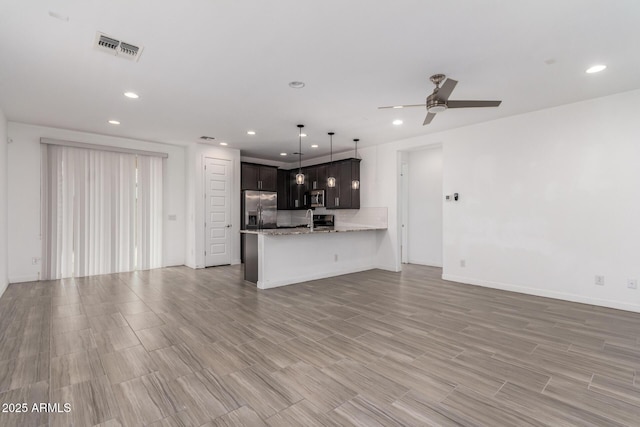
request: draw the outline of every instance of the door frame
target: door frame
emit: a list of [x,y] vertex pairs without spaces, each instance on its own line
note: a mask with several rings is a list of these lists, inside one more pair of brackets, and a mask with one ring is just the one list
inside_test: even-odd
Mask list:
[[[220,265],[227,265],[234,264],[234,244],[232,236],[232,233],[234,229],[233,224],[234,223],[233,219],[234,211],[233,206],[234,200],[233,196],[234,190],[234,164],[233,160],[225,158],[204,155],[202,159],[202,173],[203,205],[203,218],[202,225],[204,233],[203,234],[203,249],[202,253],[203,259],[203,264],[204,268]],[[207,197],[208,193],[207,186],[207,179],[206,166],[208,160],[218,160],[228,162],[229,168],[228,180],[229,186],[228,198],[229,208],[229,216],[228,221],[232,226],[227,229],[227,250],[229,254],[229,264],[216,264],[208,265],[206,252],[207,232],[206,224],[207,216]]]
[[401,205],[400,220],[401,233],[400,246],[401,263],[405,264],[410,262],[409,261],[408,230],[409,230],[409,166],[408,162],[402,161],[400,174],[401,184],[401,190],[400,195],[401,199],[400,204]]

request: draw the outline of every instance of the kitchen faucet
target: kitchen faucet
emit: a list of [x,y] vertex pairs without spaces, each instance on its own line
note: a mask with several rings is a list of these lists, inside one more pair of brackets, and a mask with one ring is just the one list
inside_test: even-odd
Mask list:
[[304,218],[309,220],[308,225],[307,225],[311,232],[312,231],[314,230],[313,211],[312,209],[307,209],[305,216],[306,217]]

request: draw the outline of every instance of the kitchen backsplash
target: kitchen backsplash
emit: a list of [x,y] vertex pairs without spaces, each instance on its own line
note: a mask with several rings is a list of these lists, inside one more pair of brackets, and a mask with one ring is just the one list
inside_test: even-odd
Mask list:
[[[334,210],[323,208],[316,208],[313,214],[331,214],[335,215],[335,223],[336,227],[342,227],[353,226],[364,227],[387,228],[387,207],[363,207],[359,209],[352,209]],[[297,210],[278,210],[277,215],[277,222],[278,226],[293,226],[307,223],[308,221],[305,217],[307,211]]]

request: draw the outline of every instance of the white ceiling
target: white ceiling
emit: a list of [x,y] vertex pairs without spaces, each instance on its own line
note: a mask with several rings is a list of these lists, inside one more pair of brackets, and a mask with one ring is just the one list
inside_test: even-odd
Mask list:
[[[306,124],[303,148],[307,158],[328,154],[328,131],[335,131],[334,151],[353,149],[352,138],[360,138],[363,147],[600,96],[640,88],[640,57],[637,46],[640,35],[640,2],[636,0],[549,0],[523,1],[491,0],[376,0],[192,0],[187,2],[148,0],[0,0],[0,105],[8,120],[176,144],[196,143],[202,135],[212,136],[251,157],[282,160],[278,153],[298,151],[297,123]],[[438,115],[430,126],[423,127],[424,109],[378,110],[379,105],[420,104],[433,88],[427,77],[440,72],[460,81],[450,99],[503,99],[500,108],[452,110]],[[138,63],[104,54],[92,48],[96,31],[145,47]],[[609,65],[603,73],[588,76],[583,70],[597,62]],[[129,100],[122,95],[127,89],[139,93],[139,100]],[[305,81],[305,89],[290,89],[289,81]],[[50,17],[50,11],[70,18],[66,21]],[[117,128],[106,121],[113,118],[122,122]],[[405,120],[402,126],[391,125],[393,119]],[[319,149],[309,149],[311,143],[321,144]],[[247,135],[247,130],[256,130],[256,136]]]

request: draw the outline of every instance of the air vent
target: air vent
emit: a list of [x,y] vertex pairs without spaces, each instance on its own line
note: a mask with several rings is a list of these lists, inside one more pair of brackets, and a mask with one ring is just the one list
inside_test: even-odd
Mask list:
[[110,51],[114,51],[115,52],[118,47],[120,43],[119,41],[111,38],[104,35],[99,34],[98,41],[98,46],[99,46]]
[[99,32],[97,31],[94,46],[98,50],[112,54],[112,55],[131,60],[138,61],[143,49],[143,47],[124,42]]
[[206,136],[202,136],[199,138],[206,141],[213,140],[216,138],[214,137]]

